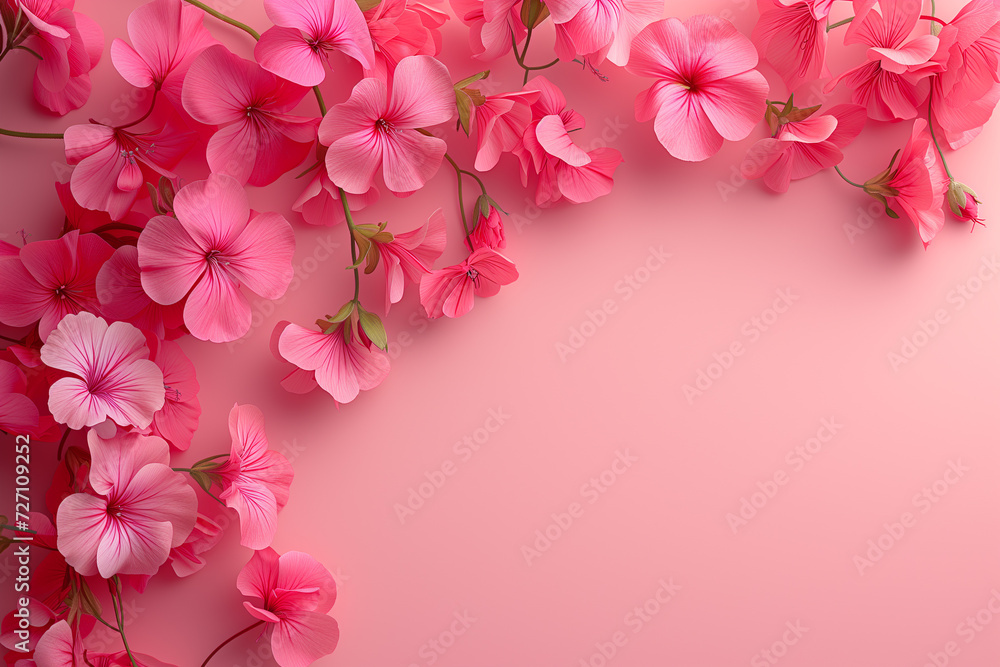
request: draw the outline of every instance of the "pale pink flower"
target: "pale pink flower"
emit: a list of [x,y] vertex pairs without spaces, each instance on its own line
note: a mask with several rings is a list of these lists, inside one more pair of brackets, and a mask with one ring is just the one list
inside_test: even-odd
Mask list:
[[843,79],[852,90],[852,102],[867,107],[869,117],[875,120],[886,121],[913,119],[918,115],[930,89],[929,77],[937,68],[927,65],[938,49],[939,37],[926,33],[909,40],[921,14],[921,3],[910,0],[878,0],[878,11],[875,0],[856,0],[856,15],[847,30],[844,44],[864,44],[868,46],[866,62],[843,73],[827,84],[826,91],[832,91]]
[[436,173],[446,151],[446,143],[442,139],[422,134],[417,130],[451,120],[455,110],[455,95],[447,68],[431,56],[412,56],[402,60],[397,67],[390,94],[384,81],[368,77],[356,85],[347,101],[332,108],[324,118],[318,131],[321,143],[330,147],[326,156],[326,164],[331,181],[349,193],[363,194],[371,188],[376,173],[381,167],[386,187],[397,194],[410,193],[419,189]]
[[278,213],[262,213],[252,218],[248,198],[238,181],[228,176],[213,173],[206,181],[197,181],[181,189],[175,196],[174,211],[177,217],[159,216],[152,218],[138,240],[142,287],[153,300],[164,305],[176,303],[187,296],[184,311],[184,323],[195,338],[216,342],[231,342],[247,333],[251,320],[251,307],[240,289],[241,283],[265,299],[278,299],[284,294],[293,276],[294,235],[288,222]]
[[72,194],[83,208],[108,212],[113,220],[119,220],[129,213],[145,183],[158,183],[162,176],[173,180],[177,176],[170,171],[187,153],[196,141],[196,134],[169,124],[160,130],[140,133],[121,128],[92,123],[68,127],[64,136],[66,160],[71,165],[76,165],[70,180]]
[[324,81],[329,64],[329,52],[339,51],[356,60],[366,69],[374,66],[374,55],[371,38],[364,15],[355,0],[264,0],[265,11],[275,26],[263,33],[254,50],[255,59],[265,69],[283,78],[303,86],[316,86]]
[[277,527],[277,514],[287,504],[293,475],[292,467],[284,455],[268,449],[268,442],[264,429],[264,416],[257,406],[236,404],[229,414],[229,428],[232,440],[230,457],[219,467],[211,472],[220,479],[223,490],[220,496],[227,506],[236,510],[240,518],[241,544],[255,550],[266,548],[272,543]]
[[265,635],[269,636],[274,658],[280,667],[306,667],[318,659],[333,652],[339,640],[339,630],[337,622],[327,614],[336,600],[336,584],[331,574],[310,555],[300,552],[288,552],[280,556],[271,548],[255,552],[238,576],[237,587],[245,596],[257,598],[262,602],[254,604],[245,601],[244,606],[253,617],[266,622]]
[[372,238],[372,243],[377,247],[386,275],[386,314],[392,305],[400,301],[404,291],[404,278],[418,285],[422,276],[430,270],[434,263],[443,253],[447,240],[444,215],[441,209],[436,209],[425,224],[412,231],[394,235],[393,240],[387,243],[381,243]]
[[646,27],[633,42],[628,71],[658,80],[653,86],[638,95],[635,105],[636,118],[640,123],[655,118],[654,126],[658,139],[671,155],[685,161],[701,161],[717,153],[725,140],[740,140],[746,138],[763,116],[768,87],[767,81],[755,68],[758,62],[757,50],[727,19],[699,14],[683,23],[675,18],[658,21]]
[[858,105],[848,104],[834,107],[824,114],[814,114],[803,120],[781,125],[775,136],[757,142],[749,151],[740,171],[747,178],[762,178],[766,186],[775,191],[783,193],[787,191],[791,181],[806,178],[841,163],[843,159],[842,149],[851,143],[861,132],[867,118],[866,109]]
[[518,0],[491,0],[487,3],[482,0],[449,0],[452,8],[459,19],[470,28],[469,38],[473,56],[483,61],[494,61],[504,56],[511,50],[514,43],[520,43],[524,38],[527,31],[520,17],[521,5]]
[[152,301],[142,287],[137,247],[132,245],[123,245],[115,250],[98,272],[95,284],[96,293],[101,305],[101,312],[110,321],[126,321],[142,330],[151,332],[158,338],[177,338],[183,325],[183,307],[180,303],[164,306]]
[[[282,358],[306,372],[313,372],[316,383],[340,404],[352,402],[361,391],[376,388],[387,376],[390,369],[389,357],[373,345],[353,317],[336,325],[331,325],[331,330],[327,332],[309,330],[295,324],[286,324],[281,331],[277,347]],[[309,378],[298,375],[296,382],[299,386]]]
[[[345,215],[339,189],[330,179],[326,169],[321,166],[316,172],[312,179],[292,206],[292,210],[300,213],[307,224],[333,226],[347,221]],[[379,189],[373,185],[365,194],[346,193],[348,207],[352,212],[361,210],[376,203],[380,196]]]
[[525,90],[484,97],[486,102],[475,107],[473,124],[477,134],[477,152],[474,166],[476,170],[482,172],[491,170],[498,162],[501,155],[506,152],[512,152],[522,143],[522,138],[533,119],[531,105],[537,101],[541,92],[537,90]]
[[152,433],[164,439],[175,449],[183,451],[189,448],[202,411],[198,397],[200,387],[197,380],[194,366],[176,342],[157,339],[152,359],[163,374],[163,381],[165,392],[165,401],[163,407],[153,415]]
[[14,364],[0,359],[0,431],[15,435],[35,434],[39,424],[39,414],[37,406],[26,396],[27,386],[27,381],[23,372]]
[[184,543],[196,522],[197,499],[193,488],[187,484],[183,475],[170,469],[169,448],[165,441],[155,436],[148,437],[133,433],[122,433],[106,441],[92,430],[87,434],[91,457],[89,482],[92,493],[74,493],[63,500],[57,512],[58,547],[69,565],[83,576],[99,575],[105,579],[120,574],[153,575],[167,559],[171,549]]
[[420,300],[430,318],[437,318],[443,315],[451,318],[463,316],[473,308],[475,296],[486,297],[493,296],[499,292],[501,286],[510,284],[518,278],[518,273],[514,265],[504,256],[489,248],[478,248],[471,253],[469,257],[460,264],[427,273],[422,276],[420,284]]
[[148,357],[149,353],[144,335],[131,324],[123,322],[108,323],[88,312],[65,316],[41,348],[41,360],[46,366],[67,372],[71,376],[58,379],[50,388],[48,405],[53,417],[73,429],[95,426],[110,418],[118,426],[145,428],[152,422],[153,414],[164,405],[163,374]]
[[827,25],[831,2],[821,4],[812,0],[802,0],[790,4],[783,0],[758,0],[760,17],[753,31],[752,39],[763,59],[770,63],[782,78],[791,91],[806,82],[829,77],[830,73],[826,60],[828,41]]
[[0,291],[0,321],[10,326],[21,327],[38,322],[39,337],[44,341],[64,316],[85,310],[100,312],[95,285],[96,277],[103,263],[111,256],[113,249],[96,234],[82,234],[74,230],[57,239],[31,242],[20,249],[17,258],[11,257],[0,260],[0,283],[5,286]]
[[550,10],[554,22],[563,34],[563,39],[557,39],[556,52],[560,57],[571,61],[575,55],[582,56],[595,65],[601,63],[606,58],[617,65],[624,66],[628,63],[633,39],[648,25],[661,18],[664,6],[663,0],[550,0],[545,4]]
[[255,63],[236,56],[220,44],[205,49],[193,62],[184,81],[182,96],[184,108],[196,120],[202,123],[221,126],[208,142],[207,155],[208,163],[213,172],[234,177],[242,184],[258,186],[268,185],[303,161],[308,154],[316,137],[317,119],[293,115],[289,113],[302,99],[309,89],[278,78]]
[[179,0],[154,0],[134,9],[128,17],[127,30],[134,47],[117,37],[112,43],[110,51],[115,68],[127,82],[138,88],[153,86],[155,90],[162,90],[176,107],[180,108],[183,80],[191,64],[200,52],[218,42],[204,26],[204,11]]

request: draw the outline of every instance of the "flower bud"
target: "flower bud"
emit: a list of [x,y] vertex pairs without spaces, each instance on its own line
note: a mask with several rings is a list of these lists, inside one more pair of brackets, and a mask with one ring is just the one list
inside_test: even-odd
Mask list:
[[954,216],[960,220],[971,220],[975,223],[982,223],[983,221],[979,216],[979,201],[974,191],[966,185],[951,179],[947,195],[947,200],[951,211]]

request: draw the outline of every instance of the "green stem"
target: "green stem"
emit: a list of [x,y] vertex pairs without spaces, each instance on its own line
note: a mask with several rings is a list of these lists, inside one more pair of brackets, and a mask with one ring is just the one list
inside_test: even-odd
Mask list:
[[[127,640],[124,629],[124,616],[123,607],[121,599],[121,586],[120,581],[116,575],[109,580],[109,587],[111,591],[112,604],[115,612],[116,619],[118,622],[119,630],[126,653],[131,663],[132,667],[138,667]],[[121,608],[121,613],[118,612]]]
[[154,88],[154,90],[150,106],[146,113],[135,121],[119,127],[118,129],[126,129],[137,125],[148,118],[151,114],[155,106],[159,90]]
[[847,178],[840,169],[839,166],[835,166],[836,171],[844,181],[853,186],[864,190],[864,186],[854,182]]
[[0,135],[24,138],[45,139],[63,139],[63,133],[37,133],[13,131],[0,128]]
[[462,222],[465,233],[465,241],[471,250],[474,248],[470,238],[471,234],[469,228],[464,205],[463,190],[463,173],[465,173],[450,155],[446,153],[445,157],[454,169],[456,173],[457,181],[458,198]]
[[841,26],[852,22],[855,17],[852,16],[848,18],[827,26],[826,31],[829,32],[834,29]]
[[260,34],[247,25],[229,17],[215,10],[198,0],[183,0],[220,20],[229,24],[242,30],[251,36],[256,40],[260,40]]
[[5,524],[1,524],[0,529],[9,530],[15,532],[26,533],[36,535],[38,531],[33,531],[25,528],[21,528]]
[[356,242],[354,236],[354,224],[347,200],[346,193],[342,188],[338,188],[340,197],[348,226],[350,235],[350,243],[355,286],[353,300],[358,303],[360,292],[360,270],[357,265],[358,263]]
[[215,648],[203,662],[200,667],[205,667],[214,656],[225,646],[240,636],[250,631],[264,623],[264,621],[259,621],[234,634],[225,640]]
[[512,41],[515,58],[518,64],[524,71],[524,77],[522,85],[526,84],[530,72],[550,68],[559,62],[558,58],[544,65],[538,66],[531,66],[525,65],[524,61],[528,50],[533,32],[533,28],[528,27],[527,33],[523,49],[519,54],[515,38],[512,34]]
[[951,180],[955,180],[950,170],[945,156],[936,136],[934,129],[933,114],[933,88],[932,88],[929,95],[928,110],[928,124],[931,136],[934,144],[940,157],[946,173]]
[[324,101],[319,85],[313,86],[313,91],[316,97],[322,116],[325,116],[327,113],[327,108]]

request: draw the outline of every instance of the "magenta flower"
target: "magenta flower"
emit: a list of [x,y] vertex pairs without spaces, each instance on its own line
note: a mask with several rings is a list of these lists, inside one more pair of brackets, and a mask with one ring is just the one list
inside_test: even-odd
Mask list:
[[162,438],[123,433],[105,441],[92,430],[87,435],[92,460],[88,481],[93,493],[75,493],[64,499],[59,506],[56,521],[58,531],[57,544],[67,563],[83,576],[99,575],[105,579],[120,574],[153,575],[167,559],[171,548],[183,544],[196,522],[197,499],[193,488],[187,484],[183,475],[169,468],[169,447]]
[[282,667],[306,667],[321,657],[334,651],[340,638],[337,621],[327,614],[336,600],[336,584],[331,574],[310,555],[300,552],[288,552],[280,556],[271,548],[255,552],[238,576],[237,587],[245,596],[261,599],[258,605],[245,601],[244,606],[253,617],[266,622],[266,630],[275,660]]
[[867,107],[869,118],[882,121],[904,120],[916,118],[930,90],[929,76],[940,68],[929,62],[939,46],[939,38],[933,35],[924,34],[908,40],[921,15],[921,5],[910,0],[878,0],[878,11],[873,0],[858,4],[866,11],[859,12],[850,25],[845,36],[845,44],[864,44],[868,46],[866,62],[843,73],[827,84],[826,91],[832,91],[843,79],[852,90],[852,102]]
[[196,338],[218,342],[232,341],[248,333],[251,320],[250,305],[240,289],[241,283],[265,299],[278,299],[284,294],[293,276],[294,235],[288,222],[277,213],[263,213],[252,218],[247,194],[237,181],[228,176],[213,174],[205,181],[197,181],[181,189],[175,196],[174,211],[177,217],[159,216],[152,218],[137,242],[142,286],[153,300],[163,305],[174,304],[187,297],[184,312],[184,323]]
[[356,60],[367,70],[374,66],[374,55],[371,38],[364,15],[355,0],[264,0],[265,11],[275,26],[263,33],[254,50],[255,59],[265,69],[283,78],[303,86],[316,86],[324,81],[331,51],[339,51]]
[[501,286],[510,284],[518,278],[518,273],[513,263],[502,255],[489,248],[478,248],[472,252],[468,258],[460,264],[430,272],[422,276],[420,284],[420,300],[430,318],[447,317],[459,317],[469,312],[474,304],[474,296],[487,297],[493,296],[499,292]]
[[180,451],[186,451],[190,446],[193,435],[197,428],[201,410],[198,394],[200,387],[197,380],[194,366],[177,343],[172,341],[158,340],[152,360],[162,372],[165,392],[165,401],[163,407],[153,415],[152,433],[164,439],[174,448]]
[[180,108],[183,79],[196,56],[206,48],[219,43],[204,26],[204,12],[179,0],[154,0],[133,10],[128,19],[127,30],[134,47],[117,37],[111,44],[111,58],[116,69],[127,82],[138,88],[153,86],[155,90],[163,90],[173,104]]
[[64,136],[66,160],[71,165],[76,165],[69,182],[73,196],[83,208],[108,212],[113,220],[119,220],[129,213],[145,182],[157,183],[162,175],[172,180],[177,177],[170,171],[196,142],[195,133],[169,125],[155,132],[135,133],[122,129],[99,124],[85,124],[68,127]]
[[638,95],[635,105],[636,118],[640,123],[655,118],[654,126],[658,139],[671,155],[685,161],[702,161],[721,150],[724,140],[740,140],[747,137],[763,115],[768,86],[766,79],[755,68],[758,62],[757,50],[728,20],[699,14],[682,23],[676,17],[658,21],[646,27],[633,41],[630,61],[626,69],[632,73],[657,79],[654,85]]
[[498,250],[504,249],[506,245],[503,221],[499,212],[493,205],[488,205],[488,214],[484,215],[482,211],[477,209],[477,221],[470,235],[470,240],[474,249],[483,247]]
[[316,136],[317,119],[296,116],[289,113],[302,99],[309,89],[279,79],[253,62],[235,56],[222,45],[215,45],[204,50],[193,62],[184,81],[182,96],[184,108],[197,122],[221,126],[208,143],[207,152],[208,163],[213,173],[231,176],[243,184],[258,186],[268,185],[303,161],[308,154]]
[[131,245],[123,245],[115,250],[99,271],[95,283],[96,293],[101,305],[102,314],[110,321],[126,321],[142,330],[151,332],[158,338],[177,338],[183,325],[183,309],[181,304],[163,306],[151,300],[142,287],[137,247]]
[[760,18],[753,31],[752,40],[764,59],[771,64],[791,91],[806,82],[829,77],[830,73],[826,61],[828,40],[827,25],[831,2],[822,3],[811,0],[803,0],[789,4],[784,0],[758,0]]
[[414,283],[419,284],[422,275],[430,271],[434,263],[444,251],[447,239],[444,216],[441,209],[436,209],[425,224],[412,231],[394,235],[393,240],[387,243],[381,243],[372,238],[371,242],[377,247],[386,273],[386,314],[393,303],[398,303],[402,298],[404,290],[404,277]]
[[[383,351],[375,347],[357,324],[356,316],[344,321],[327,332],[309,330],[295,324],[288,324],[281,330],[277,347],[281,357],[306,372],[313,372],[316,383],[340,404],[352,402],[361,391],[376,388],[387,376],[390,369],[389,358]],[[308,386],[307,379],[299,373],[292,386],[302,391]]]
[[236,404],[229,414],[229,428],[232,439],[231,455],[223,464],[212,472],[221,479],[223,490],[220,496],[227,506],[236,510],[240,518],[241,544],[255,550],[264,549],[272,543],[277,527],[277,514],[288,502],[293,473],[290,463],[282,454],[268,449],[268,442],[264,429],[264,416],[257,406]]
[[599,64],[606,58],[617,65],[624,66],[629,62],[632,39],[649,24],[661,18],[663,7],[663,0],[550,0],[546,4],[563,39],[557,39],[557,55],[571,61],[575,55],[584,56],[590,63]]
[[791,181],[806,178],[841,163],[843,159],[842,149],[851,143],[861,132],[867,119],[866,110],[859,105],[848,104],[834,107],[824,114],[811,115],[803,120],[788,122],[780,126],[774,137],[758,141],[749,151],[740,171],[747,178],[762,178],[766,186],[775,191],[783,193],[787,191]]
[[153,414],[164,405],[163,374],[154,362],[148,360],[149,353],[144,335],[133,326],[124,322],[108,323],[88,312],[63,317],[41,349],[41,360],[46,366],[68,372],[70,376],[55,380],[50,389],[48,405],[55,420],[74,429],[95,426],[110,418],[118,426],[145,428],[152,422]]
[[[316,225],[332,226],[345,222],[346,219],[338,188],[330,179],[326,169],[318,168],[312,179],[292,206],[292,210],[300,213],[307,224]],[[379,190],[373,185],[365,194],[354,194],[346,193],[349,208],[352,212],[361,210],[376,203],[380,196]]]
[[113,249],[96,234],[82,234],[74,230],[57,239],[31,242],[20,249],[17,258],[9,257],[0,261],[0,283],[5,287],[0,292],[0,321],[10,326],[21,327],[38,322],[39,337],[44,341],[65,315],[78,313],[84,310],[100,312],[95,286],[96,277],[102,265],[112,255]]
[[378,79],[366,78],[356,85],[347,101],[332,108],[324,118],[319,129],[320,142],[330,147],[326,157],[326,164],[331,181],[349,193],[363,194],[371,188],[376,173],[381,166],[386,187],[397,194],[411,193],[421,188],[436,172],[446,151],[446,144],[443,140],[419,133],[419,129],[445,122],[452,118],[455,110],[455,95],[447,68],[431,56],[413,56],[403,59],[397,66],[390,97],[386,84]]
[[512,152],[520,145],[527,128],[532,121],[531,105],[537,101],[541,92],[537,90],[525,90],[488,96],[483,104],[476,106],[473,124],[477,133],[477,151],[474,169],[481,172],[488,171],[495,167],[503,153]]

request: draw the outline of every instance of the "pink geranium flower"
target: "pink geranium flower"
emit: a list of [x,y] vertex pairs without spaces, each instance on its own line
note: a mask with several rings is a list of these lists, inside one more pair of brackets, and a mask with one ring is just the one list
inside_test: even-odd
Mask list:
[[373,43],[375,59],[374,66],[365,70],[365,76],[388,81],[392,79],[394,70],[403,59],[416,55],[438,56],[442,40],[439,28],[449,16],[442,12],[412,0],[383,0],[364,13]]
[[234,177],[242,184],[258,186],[268,185],[304,160],[313,144],[318,120],[289,114],[310,89],[279,79],[253,62],[240,58],[221,45],[206,48],[193,62],[184,81],[182,96],[184,108],[196,120],[202,123],[221,126],[209,142],[207,150],[208,163],[213,172]]
[[791,181],[809,177],[823,170],[840,164],[844,158],[842,150],[860,134],[867,118],[866,109],[858,105],[848,104],[834,107],[824,114],[811,115],[806,118],[781,124],[775,136],[757,142],[750,150],[742,166],[742,174],[748,178],[762,178],[764,183],[772,190],[783,193],[787,191]]
[[273,540],[277,527],[277,514],[288,502],[293,473],[290,463],[282,454],[268,449],[268,442],[264,429],[264,416],[257,406],[236,404],[229,414],[229,428],[232,439],[231,455],[221,466],[212,472],[221,479],[223,490],[220,496],[227,506],[236,510],[240,518],[241,537],[240,544],[256,550],[268,547]]
[[208,47],[219,43],[204,26],[204,11],[178,0],[154,0],[133,10],[128,19],[127,30],[134,47],[117,37],[111,44],[111,57],[116,69],[127,82],[138,88],[153,87],[164,92],[175,106],[180,107],[183,79],[196,56]]
[[182,451],[189,449],[193,435],[197,428],[201,410],[198,394],[200,387],[197,380],[194,366],[177,343],[172,341],[157,340],[152,360],[162,372],[165,392],[165,401],[163,407],[153,415],[152,433],[164,439],[175,449]]
[[23,372],[14,364],[0,359],[0,431],[16,435],[32,434],[36,431],[39,424],[39,414],[37,406],[26,396],[27,386],[27,381]]
[[884,204],[891,217],[899,217],[893,208],[897,203],[916,226],[925,247],[944,226],[944,213],[943,208],[950,181],[946,174],[931,136],[927,130],[927,122],[918,118],[914,123],[911,136],[897,160],[895,155],[890,167],[864,184],[864,190]]
[[[60,620],[49,628],[39,640],[29,667],[130,667],[133,663],[125,650],[114,654],[106,654],[86,649],[79,627],[74,630],[66,620]],[[140,653],[133,653],[136,667],[175,667]],[[23,667],[19,661],[14,667]]]
[[17,258],[9,257],[0,261],[0,283],[5,287],[0,292],[0,322],[15,327],[26,326],[38,322],[40,338],[44,341],[64,316],[86,310],[100,312],[95,286],[96,277],[102,265],[111,256],[113,249],[96,234],[82,234],[74,230],[57,239],[31,242],[20,249]]
[[524,90],[485,97],[484,104],[476,105],[473,124],[477,133],[477,151],[474,169],[481,172],[491,170],[498,162],[501,155],[506,152],[513,152],[521,143],[527,127],[532,121],[532,106],[538,99],[540,94],[539,90]]
[[498,250],[503,250],[506,246],[503,222],[499,210],[488,203],[486,214],[477,207],[477,221],[470,235],[470,240],[474,249],[483,247]]
[[827,26],[831,2],[817,2],[813,0],[803,0],[789,4],[784,0],[758,0],[760,18],[753,31],[752,40],[764,59],[771,64],[791,91],[806,82],[831,76],[826,61],[828,39]]
[[98,272],[95,284],[96,292],[101,305],[102,314],[110,321],[127,321],[142,330],[151,332],[158,338],[176,338],[183,323],[183,309],[181,304],[163,306],[151,300],[142,287],[137,247],[131,245],[123,245],[115,250]]
[[487,297],[493,296],[499,292],[501,286],[510,284],[518,278],[518,273],[513,263],[502,255],[489,248],[478,248],[472,252],[468,258],[460,264],[427,273],[422,276],[420,283],[420,300],[430,318],[437,318],[443,315],[449,317],[459,317],[469,312],[474,304],[474,296]]
[[441,209],[436,209],[425,224],[412,231],[394,235],[393,240],[387,243],[381,243],[372,238],[372,243],[377,246],[386,275],[386,311],[388,314],[391,304],[400,302],[404,291],[404,277],[410,281],[419,284],[422,275],[430,271],[434,263],[443,253],[447,240],[444,215]]
[[[319,167],[312,179],[292,206],[293,211],[301,213],[303,218],[308,224],[315,225],[333,226],[346,221],[343,205],[340,196],[340,190],[330,179],[326,169]],[[376,203],[380,196],[378,188],[372,186],[365,194],[346,193],[348,207],[352,212],[361,210]]]
[[240,282],[265,299],[278,299],[284,294],[293,276],[294,235],[288,222],[277,213],[263,213],[252,218],[247,194],[237,181],[227,176],[212,173],[206,181],[198,181],[183,188],[175,195],[174,210],[177,217],[159,216],[152,218],[138,240],[142,287],[153,300],[164,305],[176,303],[187,296],[184,312],[184,323],[196,338],[217,342],[230,342],[248,333],[251,320],[250,305],[240,289]]
[[138,133],[123,128],[90,123],[68,127],[64,136],[66,160],[71,165],[76,165],[70,180],[72,194],[83,208],[108,212],[113,220],[119,220],[129,213],[145,183],[158,183],[161,176],[170,179],[177,178],[171,171],[196,142],[195,133],[169,125],[157,131]]
[[582,56],[594,64],[600,64],[606,58],[618,66],[625,66],[629,61],[632,39],[649,24],[661,18],[664,3],[660,0],[549,0],[546,4],[558,29],[563,33],[564,39],[557,40],[557,55],[571,61],[576,54]]
[[840,81],[845,80],[852,91],[852,102],[867,107],[869,118],[882,121],[914,119],[928,95],[930,83],[928,78],[937,68],[927,64],[938,49],[939,38],[927,33],[908,40],[921,15],[921,4],[910,0],[878,0],[878,11],[875,0],[857,0],[855,4],[859,11],[847,30],[844,44],[864,44],[869,47],[866,62],[839,75],[826,86],[826,92],[832,91]]
[[324,118],[319,129],[320,142],[330,147],[325,158],[330,179],[348,193],[363,194],[371,188],[376,172],[381,168],[386,186],[397,194],[416,192],[436,172],[446,151],[446,143],[436,137],[423,135],[417,130],[451,120],[455,109],[455,95],[447,68],[431,56],[414,56],[403,59],[398,65],[393,80],[391,97],[384,81],[368,77],[356,85],[347,101],[332,108]]
[[288,552],[280,556],[271,548],[256,552],[240,572],[236,586],[245,596],[258,598],[261,602],[255,604],[245,601],[244,606],[253,617],[266,622],[265,635],[269,636],[271,648],[276,662],[282,667],[306,667],[321,657],[335,651],[339,637],[338,623],[327,614],[336,600],[336,584],[331,574],[310,555],[300,552]]
[[452,8],[459,19],[470,28],[469,38],[473,56],[480,60],[491,61],[501,58],[511,50],[513,44],[522,42],[526,34],[526,28],[520,17],[521,5],[517,0],[491,0],[487,3],[482,0],[449,0]]
[[[387,376],[390,369],[389,358],[383,351],[375,347],[357,322],[356,315],[325,331],[312,331],[295,324],[285,324],[280,333],[277,346],[280,356],[306,373],[313,373],[313,380],[339,404],[352,402],[361,391],[376,388]],[[298,372],[292,385],[298,394],[307,391],[309,377]]]
[[194,528],[183,544],[171,550],[169,558],[173,570],[178,577],[184,577],[189,576],[201,570],[207,562],[201,555],[216,546],[223,536],[223,528],[216,522],[201,514],[198,513]]
[[636,118],[640,123],[655,118],[654,126],[657,137],[670,154],[682,160],[699,161],[706,159],[720,150],[724,140],[740,140],[748,136],[763,115],[768,86],[766,79],[755,68],[759,59],[755,47],[727,20],[713,16],[697,15],[682,23],[674,17],[646,26],[633,42],[628,72],[657,79],[653,86],[638,95],[635,105]]
[[83,576],[99,575],[105,579],[120,574],[153,575],[166,560],[171,549],[184,543],[196,521],[197,499],[193,488],[186,483],[183,475],[169,468],[169,446],[160,437],[123,433],[105,441],[92,430],[87,436],[92,460],[88,482],[93,493],[74,493],[63,500],[57,512],[58,548],[69,565]]
[[331,51],[339,51],[358,61],[365,69],[374,66],[374,55],[371,38],[363,13],[355,0],[264,0],[265,11],[275,26],[263,33],[254,50],[255,59],[265,69],[283,78],[303,86],[316,86],[324,81]]
[[55,420],[76,429],[98,425],[108,419],[123,427],[146,428],[152,422],[153,414],[164,405],[163,374],[154,362],[149,361],[145,338],[139,330],[125,322],[108,323],[88,312],[75,315],[66,315],[41,348],[41,360],[46,366],[64,371],[71,375],[55,381],[50,389],[48,406]]

